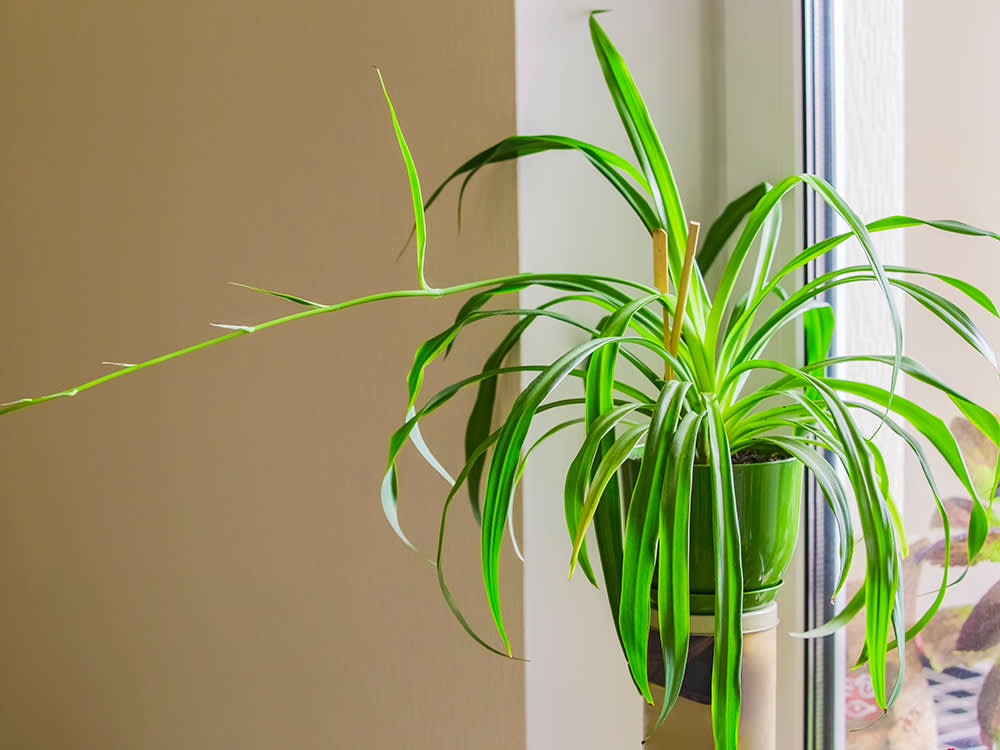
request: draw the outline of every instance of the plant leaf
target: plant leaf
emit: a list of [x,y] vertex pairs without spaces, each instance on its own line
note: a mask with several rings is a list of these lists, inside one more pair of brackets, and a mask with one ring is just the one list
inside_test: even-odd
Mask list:
[[[865,584],[866,646],[871,655],[870,666],[874,695],[879,706],[888,709],[897,694],[904,677],[905,665],[901,662],[894,685],[887,696],[885,663],[890,628],[897,630],[903,621],[903,599],[899,592],[902,577],[897,540],[893,532],[886,501],[881,494],[869,448],[848,409],[831,386],[829,379],[815,377],[781,362],[760,359],[748,361],[734,367],[728,377],[734,379],[751,370],[773,370],[786,375],[785,380],[800,382],[804,387],[813,387],[831,420],[831,431],[843,447],[843,459],[854,494],[867,550]],[[842,625],[843,621],[837,615],[828,625]],[[810,635],[822,634],[824,629],[815,629]]]
[[729,203],[707,232],[697,256],[697,262],[702,274],[707,274],[726,244],[740,224],[771,186],[767,183],[763,182],[754,186],[737,198]]
[[405,164],[410,187],[415,223],[415,230],[417,246],[417,271],[420,287],[424,290],[431,290],[425,279],[424,269],[426,242],[426,224],[420,184],[415,165],[400,126],[393,106],[380,71],[377,67],[376,72],[389,110],[398,144]]
[[803,316],[803,329],[805,340],[805,362],[807,366],[827,358],[831,348],[835,325],[835,316],[832,308],[828,303],[807,311]]
[[[580,523],[581,514],[586,505],[587,486],[598,450],[606,435],[610,433],[622,420],[635,411],[647,407],[640,403],[625,403],[606,411],[590,424],[585,437],[567,472],[564,487],[564,510],[569,536],[574,543],[575,553],[571,561],[571,575],[575,561],[578,560],[588,580],[596,587],[597,582],[590,566],[585,537],[581,538],[579,545],[575,544],[576,533]],[[595,483],[599,481],[598,476],[600,472],[599,468],[593,475]]]
[[975,503],[970,519],[969,532],[970,552],[974,558],[982,547],[988,530],[987,513],[976,491],[956,441],[942,420],[913,402],[897,395],[891,396],[888,391],[879,387],[844,379],[823,378],[824,382],[837,390],[859,396],[900,415],[918,430],[935,448],[948,464],[954,474],[973,497]]
[[241,283],[237,282],[229,282],[231,285],[272,296],[278,297],[304,306],[321,308],[328,306],[321,303],[314,302],[295,295],[284,293],[274,291]]
[[[608,482],[603,491],[604,502],[598,504],[593,515],[593,524],[604,577],[605,591],[618,630],[618,615],[621,604],[621,590],[623,575],[623,533],[621,492],[618,482]],[[585,412],[588,426],[613,407],[612,390],[620,346],[613,341],[592,354],[585,383]],[[622,336],[637,312],[660,298],[659,293],[636,299],[614,312],[600,328],[601,335],[607,337]],[[598,446],[597,459],[603,461],[605,453],[611,449],[614,440],[613,433],[605,436]],[[623,636],[618,632],[619,640]]]
[[460,176],[465,175],[458,200],[458,221],[461,226],[462,205],[465,189],[472,177],[485,166],[549,151],[572,150],[580,152],[625,199],[650,231],[660,225],[655,212],[641,193],[632,186],[622,173],[636,182],[642,190],[649,191],[648,181],[630,162],[615,153],[586,142],[558,135],[530,135],[526,136],[510,136],[476,154],[451,173],[432,193],[424,205],[425,210],[429,209],[448,185]]
[[[592,12],[589,20],[592,42],[608,89],[641,169],[648,181],[654,207],[668,236],[670,274],[676,289],[679,282],[687,238],[687,222],[672,171],[660,140],[642,97],[624,60],[596,19],[597,12]],[[692,294],[691,315],[698,328],[702,325],[702,311],[707,310],[708,297],[701,274],[695,268],[692,278]]]
[[736,512],[730,452],[721,408],[715,398],[709,398],[706,436],[707,449],[712,468],[713,536],[716,563],[715,590],[715,635],[712,680],[712,720],[715,745],[719,750],[737,750],[741,692],[743,585],[740,533]]
[[853,523],[848,504],[848,495],[838,474],[822,455],[800,438],[771,436],[767,440],[802,462],[819,485],[836,520],[838,529],[840,572],[833,596],[837,595],[846,583],[853,557],[854,541]]
[[654,729],[660,726],[675,703],[681,690],[687,658],[689,641],[689,538],[690,498],[698,435],[704,415],[690,413],[683,418],[670,449],[664,493],[661,499],[658,535],[660,542],[657,600],[660,639],[665,671],[665,690],[664,701]]
[[[515,401],[503,426],[489,464],[483,507],[481,553],[484,585],[493,620],[509,652],[510,646],[503,623],[499,597],[499,562],[500,544],[512,495],[519,455],[532,420],[542,402],[565,377],[585,359],[606,346],[625,343],[646,347],[664,358],[666,351],[662,345],[642,338],[621,336],[592,339],[571,349],[542,371],[521,393]],[[605,566],[605,584],[609,588],[614,585],[614,580]]]
[[647,676],[647,661],[650,615],[650,591],[656,559],[659,524],[659,508],[666,478],[665,471],[670,449],[679,420],[683,401],[690,384],[671,380],[663,388],[653,413],[636,483],[628,507],[623,550],[622,589],[618,619],[623,649],[635,681],[648,703],[653,703]]
[[635,425],[626,430],[621,436],[617,437],[605,452],[601,461],[594,471],[592,479],[580,511],[576,528],[572,535],[572,549],[570,563],[570,578],[574,569],[584,547],[586,535],[600,502],[604,499],[605,490],[611,481],[617,477],[617,473],[646,435],[648,429],[648,425]]

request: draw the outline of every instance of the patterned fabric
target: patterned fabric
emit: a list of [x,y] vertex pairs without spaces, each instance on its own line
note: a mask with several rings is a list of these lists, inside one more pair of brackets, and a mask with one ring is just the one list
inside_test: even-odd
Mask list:
[[[986,672],[956,666],[937,672],[922,655],[920,661],[929,696],[933,703],[933,721],[931,726],[936,726],[938,748],[942,750],[993,750],[982,743],[977,714],[977,703]],[[896,709],[885,719],[879,719],[881,711],[876,703],[868,670],[849,670],[844,681],[845,717],[848,727],[866,730],[848,735],[848,746],[861,748],[896,747],[900,737],[891,740],[886,733],[894,731],[894,722],[907,721]],[[924,712],[927,708],[916,708],[908,703],[909,709]],[[871,733],[881,732],[874,740]]]
[[849,671],[845,678],[845,715],[849,726],[857,726],[867,724],[875,720],[882,712],[876,702],[870,676],[867,670]]
[[978,696],[982,687],[984,673],[960,667],[951,667],[939,673],[925,663],[923,671],[933,697],[938,728],[938,737],[942,745],[960,750],[989,750],[981,742],[976,709]]

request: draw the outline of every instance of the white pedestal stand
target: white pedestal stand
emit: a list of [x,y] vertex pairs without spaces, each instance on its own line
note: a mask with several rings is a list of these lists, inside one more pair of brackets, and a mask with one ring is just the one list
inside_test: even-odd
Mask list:
[[[739,750],[775,750],[776,723],[776,648],[777,605],[772,604],[743,614],[742,703],[739,734]],[[711,637],[713,633],[713,617],[693,615],[691,619],[692,644],[685,681],[686,688],[663,724],[645,743],[644,750],[714,750],[710,706],[707,701],[711,672]],[[653,694],[658,706],[646,706],[644,719],[645,733],[649,732],[658,717],[663,696],[663,687],[653,686]],[[695,698],[684,697],[686,692]]]

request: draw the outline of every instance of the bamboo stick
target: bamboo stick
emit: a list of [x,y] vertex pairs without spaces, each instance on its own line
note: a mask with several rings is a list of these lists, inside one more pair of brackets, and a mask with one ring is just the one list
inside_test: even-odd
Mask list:
[[[700,222],[690,221],[688,225],[688,239],[678,289],[674,318],[668,350],[672,355],[676,356],[679,348],[687,294],[690,282],[694,258],[700,230]],[[673,368],[668,365],[666,369],[666,379],[670,380],[673,376]]]
[[[657,228],[652,232],[653,248],[653,275],[655,288],[665,295],[669,292],[669,283],[667,249],[667,234],[663,228]],[[663,323],[663,343],[665,348],[669,348],[670,336],[670,330],[666,308],[664,308]],[[665,364],[665,379],[669,379],[669,365]]]

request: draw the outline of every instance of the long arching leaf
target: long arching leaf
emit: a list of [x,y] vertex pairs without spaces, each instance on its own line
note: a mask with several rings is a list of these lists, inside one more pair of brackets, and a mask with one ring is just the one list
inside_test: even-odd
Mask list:
[[[891,216],[870,223],[866,226],[870,233],[904,228],[924,226],[938,229],[942,231],[971,236],[991,238],[1000,242],[1000,234],[981,229],[964,223],[951,220],[924,220],[907,216]],[[766,287],[757,295],[755,302],[759,303],[771,293],[773,287],[777,286],[785,277],[825,254],[853,236],[851,231],[821,241],[804,249],[777,272]],[[911,268],[909,272],[917,272]]]
[[697,256],[697,262],[702,274],[707,274],[724,247],[738,227],[771,186],[765,182],[754,186],[746,192],[728,204],[713,224],[709,227]]
[[[499,556],[503,530],[511,500],[519,456],[535,413],[544,400],[583,360],[609,345],[629,344],[644,347],[665,358],[669,356],[662,345],[641,338],[623,337],[604,337],[587,341],[571,349],[543,371],[518,396],[503,427],[490,461],[483,506],[481,552],[484,586],[494,622],[509,651],[510,646],[503,623],[499,594]],[[604,569],[607,589],[616,584],[608,570]]]
[[[618,630],[618,614],[621,604],[621,588],[624,574],[623,559],[623,534],[621,490],[618,481],[607,483],[603,491],[603,501],[597,506],[593,516],[593,525],[604,577],[605,591]],[[612,388],[620,345],[612,342],[598,350],[591,356],[585,383],[585,413],[588,426],[613,407]],[[607,337],[621,336],[627,329],[630,321],[638,311],[658,300],[661,295],[649,295],[629,303],[613,313],[600,328],[601,335]],[[613,432],[604,437],[598,447],[597,458],[601,462],[614,443]]]
[[[637,410],[650,408],[640,403],[625,403],[604,412],[588,426],[586,435],[567,472],[564,485],[564,512],[570,540],[573,541],[580,524],[580,518],[586,506],[587,486],[592,476],[592,471],[597,453],[606,436],[623,420]],[[571,573],[573,564],[577,559],[589,581],[597,587],[597,583],[591,567],[585,538],[581,538],[579,545],[574,544],[574,555],[571,561]],[[593,474],[594,484],[599,483],[599,467]]]
[[664,667],[665,689],[664,701],[654,729],[660,726],[679,696],[686,665],[689,640],[689,553],[690,503],[693,468],[696,457],[697,440],[704,415],[690,413],[682,420],[670,449],[666,483],[660,504],[658,537],[660,542],[659,563],[657,586],[657,613]]
[[425,263],[426,235],[426,224],[420,184],[416,168],[380,71],[376,67],[376,72],[388,107],[398,144],[405,164],[410,187],[415,223],[415,230],[417,246],[417,271],[418,279],[421,289],[431,290],[425,279],[424,267]]
[[[917,459],[930,489],[941,521],[943,534],[944,562],[942,578],[934,600],[912,626],[906,631],[905,640],[910,640],[915,636],[931,621],[943,602],[948,586],[948,577],[951,548],[951,537],[950,520],[936,484],[930,464],[919,442],[895,420],[889,419],[885,422],[896,434],[900,436]],[[875,414],[876,410],[869,405],[849,402],[848,405],[857,408],[861,408]],[[867,660],[867,651],[863,650],[858,661],[859,665]],[[898,641],[888,644],[889,650],[898,646]]]
[[623,649],[635,682],[648,702],[653,703],[647,676],[647,662],[650,616],[650,590],[653,578],[659,532],[659,507],[663,491],[670,447],[677,429],[685,396],[690,384],[671,381],[662,390],[648,428],[648,435],[637,479],[628,507],[623,553],[622,592],[618,619]]
[[[383,478],[380,492],[383,510],[390,525],[404,543],[415,549],[400,527],[398,519],[398,478],[396,468],[396,460],[403,446],[418,426],[420,420],[442,407],[464,388],[482,381],[512,373],[536,372],[543,373],[549,368],[533,364],[498,368],[494,370],[481,372],[452,384],[433,395],[421,409],[411,412],[402,426],[396,430],[390,438],[389,455],[386,472]],[[615,383],[616,388],[625,390],[628,395],[643,397],[625,384]],[[565,374],[583,379],[586,372],[579,370],[571,370]],[[638,339],[630,339],[634,342],[644,340]],[[564,401],[561,403],[578,403]],[[444,477],[450,481],[450,477]]]
[[874,695],[878,704],[884,708],[890,706],[904,677],[905,665],[900,664],[895,683],[887,696],[885,658],[887,652],[889,630],[902,621],[903,599],[897,595],[901,582],[898,543],[892,528],[885,499],[881,495],[868,445],[848,409],[826,379],[815,377],[781,362],[769,360],[753,360],[739,365],[732,370],[729,377],[734,378],[749,370],[769,370],[781,373],[788,379],[814,389],[831,420],[831,431],[844,448],[843,459],[854,492],[866,548],[866,584],[865,592],[866,642],[872,657],[870,666]]
[[659,225],[655,212],[641,192],[634,187],[625,176],[634,180],[640,189],[648,192],[649,186],[645,176],[627,160],[615,153],[580,140],[557,135],[529,135],[525,136],[510,136],[483,150],[458,167],[433,191],[424,205],[425,210],[429,209],[448,185],[461,176],[465,176],[458,201],[458,220],[461,225],[462,200],[467,183],[479,170],[488,165],[550,151],[573,150],[580,152],[622,196],[650,231]]
[[820,487],[837,522],[840,573],[832,596],[837,595],[846,583],[853,557],[854,539],[853,523],[848,504],[848,494],[837,471],[827,462],[825,458],[803,439],[790,436],[771,436],[767,440],[802,462]]
[[621,435],[614,440],[605,452],[599,464],[595,469],[581,509],[578,515],[577,525],[572,535],[572,547],[570,563],[570,578],[585,546],[585,538],[599,505],[605,498],[605,488],[618,478],[618,473],[624,463],[629,460],[648,432],[649,426],[640,424],[630,427]]
[[[672,171],[657,132],[641,95],[622,57],[598,22],[594,11],[589,20],[592,41],[607,87],[640,166],[648,181],[653,203],[668,237],[670,275],[676,287],[680,279],[687,237],[687,222]],[[703,326],[702,315],[708,304],[708,297],[701,274],[696,268],[692,277],[693,295],[691,311],[698,328]]]
[[937,450],[973,499],[973,505],[969,522],[969,555],[972,560],[985,543],[989,525],[984,503],[976,489],[959,447],[947,426],[942,420],[914,402],[899,396],[892,396],[884,389],[872,385],[834,378],[823,378],[824,382],[834,389],[867,399],[871,402],[898,414],[917,429]]
[[713,508],[712,519],[713,544],[715,551],[715,634],[712,677],[711,704],[713,731],[716,748],[720,750],[737,750],[741,692],[743,585],[740,532],[737,520],[730,450],[721,409],[715,398],[709,400],[705,434],[707,451],[711,467],[711,481]]

